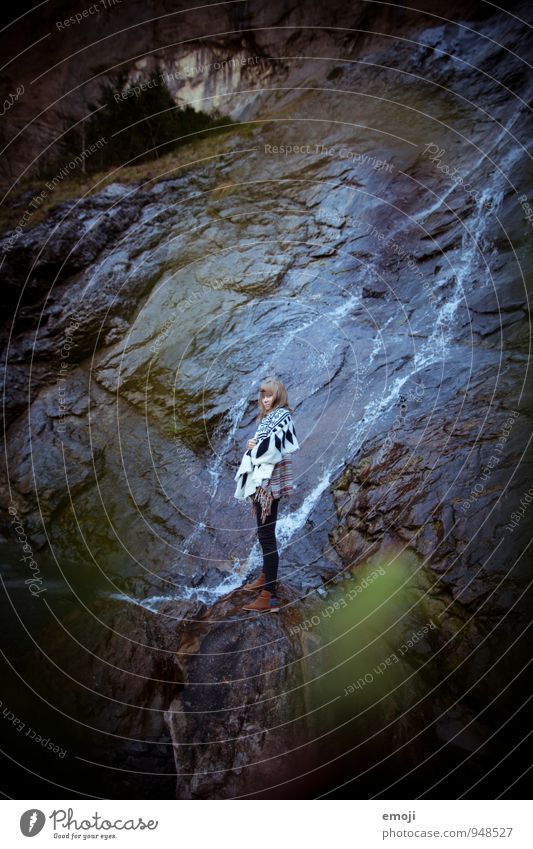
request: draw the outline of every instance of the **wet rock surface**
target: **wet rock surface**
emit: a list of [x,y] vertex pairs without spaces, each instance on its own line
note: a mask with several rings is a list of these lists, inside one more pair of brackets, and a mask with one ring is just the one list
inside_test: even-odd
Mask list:
[[[527,103],[532,88],[524,65],[497,44],[524,55],[519,20],[495,15],[478,18],[471,8],[473,30],[418,19],[417,46],[407,41],[294,30],[293,50],[304,56],[313,37],[324,55],[334,45],[346,60],[280,61],[268,70],[271,87],[262,88],[264,68],[246,69],[257,88],[252,100],[236,93],[228,108],[241,121],[257,121],[250,136],[232,135],[217,155],[151,187],[114,184],[98,194],[62,204],[37,226],[26,229],[5,256],[6,296],[14,319],[3,324],[7,466],[2,469],[2,507],[14,503],[46,579],[70,585],[88,606],[54,616],[46,605],[38,636],[50,662],[27,646],[15,655],[31,681],[39,681],[51,704],[98,730],[66,732],[80,794],[97,783],[102,796],[217,798],[321,795],[348,781],[346,791],[404,797],[457,792],[452,770],[466,758],[464,792],[520,739],[521,718],[500,741],[487,742],[517,697],[530,615],[530,570],[523,554],[531,529],[523,498],[531,486],[531,384],[526,381],[529,349],[531,237],[516,193],[533,196],[533,178],[526,151],[531,125],[523,103],[503,87],[510,86]],[[405,624],[395,646],[433,615],[439,633],[415,649],[433,671],[342,731],[358,704],[340,697],[360,668],[323,696],[343,704],[328,725],[311,682],[335,665],[324,629],[301,626],[336,600],[339,586],[391,552],[405,551],[418,565],[414,591],[426,616]],[[273,370],[287,383],[302,448],[294,457],[296,489],[282,507],[278,524],[283,610],[275,615],[242,618],[240,585],[260,566],[254,517],[233,499],[235,469],[254,426],[257,380]],[[241,49],[284,54],[267,24]],[[454,167],[477,194],[452,181],[424,149],[438,141],[442,162]],[[17,556],[4,564],[8,582],[27,577]],[[304,144],[311,152],[275,154],[274,146]],[[463,63],[483,43],[477,73]],[[263,13],[274,23],[287,18],[276,4]],[[501,791],[508,777],[503,766],[490,777]],[[285,11],[301,25],[310,11]],[[363,20],[365,30],[379,32],[378,19]],[[2,529],[7,541],[13,534],[8,513]],[[9,685],[14,704],[18,705],[16,675]],[[27,594],[16,603],[45,605]],[[367,668],[388,656],[386,644]],[[396,34],[414,34],[407,19]],[[347,25],[360,26],[359,11]]]
[[260,793],[290,782],[305,761],[305,682],[297,657],[301,652],[301,639],[290,633],[301,619],[298,594],[285,587],[280,589],[281,610],[275,613],[259,614],[242,610],[242,606],[255,597],[243,591],[234,592],[205,611],[200,620],[187,629],[177,649],[184,667],[185,687],[171,703],[166,716],[175,748],[177,776],[176,793],[178,798],[230,798]]

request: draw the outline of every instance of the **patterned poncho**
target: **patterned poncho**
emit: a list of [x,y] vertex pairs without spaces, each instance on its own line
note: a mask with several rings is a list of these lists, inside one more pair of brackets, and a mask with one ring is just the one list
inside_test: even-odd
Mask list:
[[259,500],[262,507],[262,522],[270,511],[272,493],[263,488],[262,484],[265,479],[270,479],[276,464],[281,462],[283,458],[299,449],[299,445],[294,425],[290,412],[284,406],[270,411],[261,421],[255,437],[257,441],[253,448],[245,451],[238,469],[234,478],[237,483],[234,495],[237,499],[244,499],[251,496],[252,512],[254,508],[254,500]]

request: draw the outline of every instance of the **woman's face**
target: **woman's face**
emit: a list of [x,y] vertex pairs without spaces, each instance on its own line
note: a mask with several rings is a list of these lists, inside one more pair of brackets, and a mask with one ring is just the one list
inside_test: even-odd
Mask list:
[[274,395],[266,391],[262,396],[262,403],[265,410],[267,411],[271,409],[274,399]]

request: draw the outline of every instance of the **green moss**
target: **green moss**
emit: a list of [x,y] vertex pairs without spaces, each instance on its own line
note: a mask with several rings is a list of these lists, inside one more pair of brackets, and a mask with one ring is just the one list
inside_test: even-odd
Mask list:
[[[194,160],[205,159],[225,152],[225,146],[237,136],[241,138],[249,136],[253,131],[253,126],[232,126],[222,130],[218,129],[215,133],[202,133],[156,160],[148,160],[125,166],[108,168],[90,175],[75,174],[66,178],[45,198],[40,206],[31,216],[32,226],[45,219],[50,212],[67,200],[100,193],[107,185],[117,182],[126,185],[141,185],[147,189],[159,182],[175,178],[189,168],[196,168]],[[36,195],[40,192],[44,184],[40,178],[34,176],[17,184],[17,188],[9,196],[9,200],[0,210],[0,230],[6,230],[15,225],[17,216],[12,207],[23,205],[21,196],[31,192]]]

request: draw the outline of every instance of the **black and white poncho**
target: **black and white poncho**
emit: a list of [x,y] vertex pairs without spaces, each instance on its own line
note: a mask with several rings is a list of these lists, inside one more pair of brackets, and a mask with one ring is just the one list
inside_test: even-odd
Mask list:
[[270,479],[275,465],[281,461],[283,457],[299,449],[299,445],[294,425],[290,412],[285,407],[279,407],[267,414],[261,421],[255,436],[257,441],[253,448],[245,451],[234,479],[237,483],[234,495],[236,499],[245,499],[250,496],[259,498],[263,508],[262,514],[264,519],[269,512],[272,495],[262,488],[262,480]]

